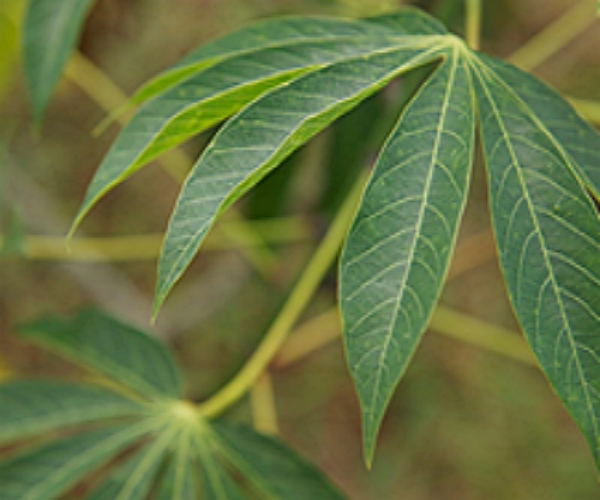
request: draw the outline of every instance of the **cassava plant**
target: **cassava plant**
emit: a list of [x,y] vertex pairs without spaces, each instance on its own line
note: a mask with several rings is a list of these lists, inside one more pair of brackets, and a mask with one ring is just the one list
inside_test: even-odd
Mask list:
[[[134,499],[342,498],[318,472],[272,439],[222,421],[218,416],[244,394],[276,353],[289,330],[344,242],[339,265],[339,297],[346,357],[361,407],[364,459],[370,468],[381,423],[391,398],[433,314],[445,280],[467,198],[476,142],[481,144],[487,176],[491,217],[501,269],[515,315],[543,373],[587,440],[595,462],[600,467],[600,222],[596,203],[600,196],[600,139],[594,129],[545,83],[513,66],[478,51],[424,12],[409,8],[384,16],[361,19],[285,16],[253,24],[197,48],[172,67],[142,86],[128,103],[135,111],[109,150],[90,183],[68,237],[103,196],[160,155],[205,130],[224,122],[186,177],[170,219],[159,258],[153,310],[154,317],[199,250],[210,229],[222,213],[311,138],[403,74],[426,66],[431,72],[405,107],[387,138],[368,177],[360,175],[324,239],[259,348],[237,375],[210,399],[197,405],[185,400],[180,373],[164,347],[146,335],[97,311],[85,311],[68,321],[44,320],[24,327],[21,337],[50,349],[97,375],[87,384],[41,381],[12,381],[0,386],[0,443],[6,443],[42,435],[50,438],[9,456],[0,465],[1,498],[37,500],[56,498],[101,465],[116,465],[94,482],[87,499]],[[78,36],[91,0],[30,0],[24,24],[25,71],[37,124]]]

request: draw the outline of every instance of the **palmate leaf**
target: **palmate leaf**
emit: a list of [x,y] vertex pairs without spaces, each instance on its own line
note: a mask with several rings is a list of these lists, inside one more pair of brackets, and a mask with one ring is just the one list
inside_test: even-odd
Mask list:
[[[305,73],[316,70],[339,61],[371,54],[394,47],[423,44],[422,38],[444,34],[443,27],[417,11],[408,10],[395,17],[378,18],[370,21],[340,21],[317,19],[289,20],[267,23],[262,27],[227,36],[221,44],[217,41],[208,52],[214,56],[212,65],[203,58],[200,49],[200,70],[186,69],[183,76],[175,69],[176,79],[170,71],[141,93],[144,99],[156,93],[153,99],[144,104],[119,135],[99,167],[89,186],[71,229],[71,233],[90,209],[104,194],[162,153],[230,116],[264,93]],[[251,43],[260,36],[264,40],[254,48]],[[414,34],[415,29],[421,29],[420,34]]]
[[81,311],[74,317],[66,321],[54,318],[41,320],[22,328],[18,336],[28,341],[37,343],[78,364],[137,392],[147,398],[181,397],[182,393],[182,382],[180,372],[168,350],[156,339],[99,311],[90,309]]
[[434,45],[426,39],[424,48],[414,42],[412,47],[397,47],[331,65],[297,79],[261,97],[225,124],[205,151],[185,182],[170,221],[158,266],[158,277],[153,310],[155,314],[171,288],[192,260],[208,230],[218,215],[302,144],[333,121],[403,72],[436,59],[444,49],[443,40]]
[[[308,494],[299,498],[341,498],[321,474],[292,452],[272,439],[261,437],[252,430],[206,421],[194,404],[164,394],[158,398],[152,393],[143,404],[128,400],[106,388],[92,385],[30,380],[0,384],[0,444],[14,444],[27,438],[44,437],[43,442],[0,457],[0,499],[5,500],[53,500],[78,484],[102,465],[107,469],[100,481],[93,484],[85,500],[142,500],[152,494],[156,500],[241,499],[250,498],[246,486],[252,485],[251,491],[260,491],[260,498],[298,498],[296,490]],[[164,369],[157,365],[170,358],[166,348],[143,333],[100,314],[87,312],[75,318],[85,317],[85,321],[55,322],[49,329],[47,320],[32,330],[42,337],[35,340],[70,358],[75,348],[82,350],[83,363],[90,362],[93,369],[113,367],[116,381],[141,391],[156,386],[158,379],[152,371],[133,366],[128,373],[122,369],[123,356],[135,346],[135,354],[160,371]],[[123,352],[111,348],[110,337],[122,339]],[[70,345],[68,340],[70,334],[76,337]],[[113,469],[110,464],[118,459],[119,463]],[[89,323],[98,321],[98,329]]]
[[381,153],[348,237],[341,261],[340,301],[344,326],[347,358],[361,404],[364,448],[367,464],[372,460],[376,437],[385,409],[398,382],[409,362],[432,313],[442,287],[466,198],[473,151],[474,115],[468,68],[458,49],[451,53],[410,103]]
[[[565,106],[546,90],[535,98],[536,110],[521,98],[542,87],[517,70],[488,58],[480,57],[473,64],[481,122],[481,132],[489,180],[491,213],[502,268],[512,304],[527,338],[545,374],[587,439],[598,467],[600,463],[600,226],[598,213],[583,184],[598,171],[598,163],[587,163],[596,158],[600,145],[600,137],[590,134],[587,127],[577,128],[575,122],[562,114]],[[522,83],[521,96],[511,85],[516,82]]]
[[57,83],[68,58],[75,46],[86,15],[94,0],[29,0],[24,22],[23,33],[24,71],[32,105],[34,120],[39,123],[52,92]]

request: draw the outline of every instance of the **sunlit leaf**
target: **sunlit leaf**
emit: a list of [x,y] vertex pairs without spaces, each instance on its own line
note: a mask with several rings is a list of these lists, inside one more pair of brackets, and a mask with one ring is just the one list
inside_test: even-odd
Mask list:
[[65,321],[53,318],[36,322],[21,329],[19,335],[24,339],[41,345],[72,361],[115,381],[149,398],[166,397],[179,397],[182,393],[181,375],[170,353],[163,344],[143,332],[124,324],[101,312],[94,310],[83,310],[71,319]]
[[123,418],[139,415],[144,411],[144,406],[123,397],[111,391],[101,387],[54,381],[36,380],[14,380],[0,384],[0,442],[5,443],[16,439],[20,439],[58,429],[105,419]]
[[474,117],[468,70],[458,52],[454,52],[427,82],[408,106],[399,124],[382,151],[349,234],[341,262],[340,298],[344,324],[344,336],[349,366],[359,397],[363,418],[363,437],[366,460],[371,463],[376,436],[385,410],[396,386],[416,348],[439,296],[455,240],[466,197],[473,151]]
[[[423,15],[415,11],[407,11],[394,17],[389,16],[379,21],[344,21],[320,20],[311,27],[311,19],[274,22],[277,29],[269,31],[271,24],[251,30],[227,36],[222,44],[228,55],[211,65],[177,80],[174,86],[171,73],[166,74],[166,82],[152,84],[152,88],[163,92],[142,106],[120,134],[102,162],[90,184],[73,224],[72,232],[88,211],[105,193],[162,153],[230,116],[264,93],[301,75],[340,61],[378,53],[396,47],[422,45],[427,36],[411,34],[414,28],[423,27],[426,33],[438,33],[436,23],[422,21]],[[253,48],[252,41],[260,36],[264,41]]]
[[572,113],[563,114],[566,106],[546,91],[535,98],[536,108],[532,108],[511,85],[520,82],[522,95],[530,95],[533,89],[540,88],[517,70],[488,58],[480,58],[474,68],[481,122],[481,133],[488,172],[492,217],[501,265],[511,301],[524,332],[545,374],[586,437],[596,460],[600,466],[600,258],[600,221],[597,210],[581,182],[580,174],[598,172],[597,154],[600,149],[600,138],[590,134],[588,127],[577,128]]
[[341,115],[378,90],[395,77],[411,68],[424,64],[439,56],[440,47],[394,48],[335,64],[300,78],[260,98],[226,124],[207,148],[185,183],[170,221],[158,266],[158,278],[154,304],[155,314],[173,285],[190,263],[208,230],[220,213],[255,184],[297,148]]
[[29,0],[24,22],[23,31],[24,71],[32,105],[35,122],[40,122],[51,94],[58,81],[69,56],[76,45],[80,33],[87,13],[94,0]]

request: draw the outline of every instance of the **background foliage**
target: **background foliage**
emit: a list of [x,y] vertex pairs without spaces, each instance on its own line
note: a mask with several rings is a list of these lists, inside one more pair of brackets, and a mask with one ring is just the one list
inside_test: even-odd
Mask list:
[[[592,465],[581,438],[536,370],[445,338],[428,334],[386,417],[379,454],[371,475],[364,472],[360,458],[358,410],[337,342],[294,364],[282,360],[273,370],[278,426],[284,437],[319,464],[354,498],[429,498],[593,498],[597,493]],[[118,245],[97,249],[75,248],[74,256],[113,257],[101,263],[62,263],[63,250],[35,234],[64,234],[85,186],[117,128],[96,139],[89,133],[105,114],[81,90],[92,69],[71,64],[38,134],[32,131],[22,81],[7,56],[4,71],[10,77],[3,109],[2,137],[3,227],[5,257],[0,268],[2,287],[0,298],[2,349],[11,371],[72,373],[59,361],[19,344],[7,336],[16,324],[48,311],[67,312],[91,302],[143,326],[147,323],[155,263],[137,259],[136,243],[150,253],[156,240],[129,240],[124,252]],[[286,219],[289,241],[250,251],[221,248],[241,245],[234,220],[225,221],[211,244],[222,250],[204,254],[178,288],[156,326],[156,333],[172,340],[191,382],[190,393],[199,399],[209,394],[246,359],[311,250],[330,209],[325,193],[338,183],[339,166],[329,161],[339,147],[364,130],[365,120],[373,120],[373,137],[353,155],[367,162],[390,123],[385,119],[410,93],[414,83],[407,77],[315,140],[274,177],[267,179],[288,197],[270,202],[269,215],[294,216]],[[325,12],[370,14],[395,6],[394,2],[270,2],[236,2],[240,7],[223,9],[217,2],[188,2],[175,9],[158,0],[139,2],[100,1],[92,11],[85,28],[80,50],[126,91],[175,60],[187,47],[257,16],[285,12]],[[446,287],[442,301],[468,314],[458,329],[469,330],[471,316],[515,329],[485,231],[488,218],[481,171],[477,170],[452,281]],[[154,233],[163,230],[177,188],[159,168],[153,168],[113,193],[83,226],[88,234]],[[573,34],[535,71],[569,95],[597,99],[596,29],[590,19],[571,15],[558,32]],[[484,50],[508,56],[531,36],[565,13],[572,2],[554,1],[545,9],[535,8],[537,2],[495,2],[486,15]],[[460,30],[462,2],[445,1],[426,4]],[[333,299],[333,284],[322,288],[306,315],[307,320],[328,309]],[[246,211],[260,213],[270,190],[266,186],[246,201]],[[1,36],[15,37],[10,23],[19,2],[1,3],[6,27]],[[231,417],[249,422],[250,413],[264,404],[234,407]],[[193,153],[203,141],[202,137],[185,147]],[[155,19],[165,19],[162,32],[155,31]],[[310,330],[327,331],[325,320]],[[285,234],[280,225],[265,234]]]

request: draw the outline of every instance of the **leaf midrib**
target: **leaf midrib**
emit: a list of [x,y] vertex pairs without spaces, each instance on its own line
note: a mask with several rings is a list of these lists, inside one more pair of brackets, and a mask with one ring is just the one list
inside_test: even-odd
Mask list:
[[[452,84],[455,77],[458,58],[456,49],[454,49],[451,56],[452,60],[452,68],[451,75],[448,82],[438,125],[426,182],[424,190],[425,195],[422,199],[421,206],[415,228],[413,240],[406,261],[410,263],[413,259],[417,242],[419,238],[419,229],[422,227],[425,210],[435,167],[435,159],[438,155],[443,129],[442,125],[446,120],[448,105],[448,97],[452,90]],[[389,334],[385,338],[380,354],[370,406],[371,409],[375,407],[375,402],[379,395],[379,386],[381,382],[382,372],[385,367],[384,359],[387,355],[389,347],[398,318],[398,313],[404,294],[404,289],[411,269],[407,269],[399,285],[400,292],[397,296],[394,306],[388,330]],[[369,414],[370,428],[375,417],[373,411],[369,411]]]

